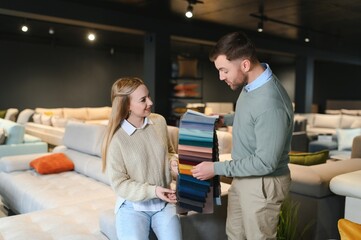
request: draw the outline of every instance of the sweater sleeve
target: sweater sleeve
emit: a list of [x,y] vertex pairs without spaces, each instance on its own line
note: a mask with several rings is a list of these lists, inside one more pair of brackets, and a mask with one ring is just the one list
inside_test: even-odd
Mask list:
[[145,183],[137,182],[131,179],[127,173],[127,170],[125,166],[123,156],[121,152],[121,147],[116,141],[112,141],[109,147],[107,155],[108,168],[107,169],[109,175],[111,186],[117,195],[127,200],[135,202],[139,201],[143,201],[155,198],[157,198],[155,191],[156,186]]
[[235,177],[252,176],[261,176],[270,174],[275,171],[283,157],[285,146],[287,140],[290,123],[289,117],[285,111],[281,109],[272,109],[263,113],[256,119],[254,129],[255,133],[256,149],[253,150],[253,153],[246,157],[241,159],[233,159],[232,161],[218,162],[214,165],[215,174]]

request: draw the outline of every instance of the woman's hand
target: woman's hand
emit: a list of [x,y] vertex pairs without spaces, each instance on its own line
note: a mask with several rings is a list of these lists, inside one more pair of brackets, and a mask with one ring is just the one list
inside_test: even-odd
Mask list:
[[174,190],[169,189],[158,186],[156,186],[156,191],[155,189],[156,195],[157,197],[167,202],[172,203],[176,203],[177,201],[176,195],[176,191]]

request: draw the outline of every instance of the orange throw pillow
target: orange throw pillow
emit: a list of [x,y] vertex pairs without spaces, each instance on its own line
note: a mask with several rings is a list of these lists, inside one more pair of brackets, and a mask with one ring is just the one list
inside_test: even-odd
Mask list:
[[35,169],[38,173],[43,174],[47,174],[58,173],[66,171],[70,171],[74,169],[74,165],[73,163],[65,154],[61,153],[55,153],[53,154],[52,154],[40,157],[30,162],[30,166]]
[[346,219],[340,219],[338,222],[338,228],[341,238],[341,240],[353,240],[360,239],[361,233],[361,224],[355,223]]

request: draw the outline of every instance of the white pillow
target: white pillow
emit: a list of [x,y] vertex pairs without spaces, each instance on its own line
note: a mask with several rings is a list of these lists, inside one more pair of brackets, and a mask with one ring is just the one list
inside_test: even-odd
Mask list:
[[352,124],[350,128],[361,128],[361,120],[355,120]]
[[68,121],[68,119],[59,117],[60,116],[53,116],[51,119],[52,126],[61,128],[65,128],[66,125]]
[[350,150],[352,147],[353,140],[355,136],[361,135],[361,128],[356,128],[354,129],[337,129],[336,132],[337,132],[338,148],[339,151],[346,150]]
[[41,114],[40,113],[37,113],[33,114],[33,115],[32,119],[33,117],[33,122],[36,123],[41,124]]
[[52,116],[51,115],[43,114],[45,113],[41,114],[41,123],[44,125],[51,126],[51,120]]
[[0,128],[0,145],[5,143],[7,135],[6,136],[6,132],[4,128]]

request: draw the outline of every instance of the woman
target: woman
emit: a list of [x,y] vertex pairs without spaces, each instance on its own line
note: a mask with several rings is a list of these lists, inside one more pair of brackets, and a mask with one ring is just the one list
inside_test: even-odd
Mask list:
[[110,177],[111,185],[118,198],[115,206],[117,235],[119,239],[148,239],[151,227],[158,239],[182,239],[180,223],[175,207],[176,199],[175,191],[170,189],[171,178],[171,169],[176,172],[178,161],[172,146],[169,141],[166,120],[160,115],[151,113],[152,102],[147,88],[142,80],[138,78],[131,77],[118,79],[113,85],[111,93],[112,110],[102,148],[103,168]]

